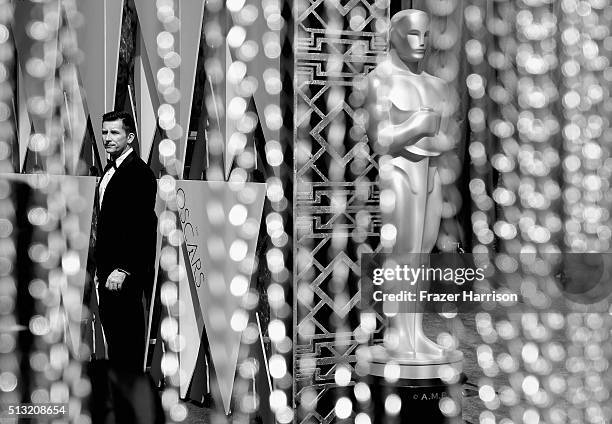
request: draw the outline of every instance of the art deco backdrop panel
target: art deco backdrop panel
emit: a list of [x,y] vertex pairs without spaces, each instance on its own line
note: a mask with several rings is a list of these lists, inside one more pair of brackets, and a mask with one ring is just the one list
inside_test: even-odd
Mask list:
[[[336,384],[334,378],[339,368],[352,372],[359,343],[352,332],[360,322],[358,303],[360,299],[359,282],[360,270],[359,253],[376,249],[379,229],[378,192],[375,180],[378,172],[377,161],[367,142],[365,131],[363,86],[366,74],[376,66],[378,58],[387,48],[385,33],[388,11],[384,1],[341,1],[296,2],[294,14],[295,36],[295,133],[294,137],[295,167],[294,185],[295,243],[294,300],[295,308],[294,331],[295,400],[298,407],[298,422],[334,422],[334,401],[347,389]],[[375,327],[381,329],[383,318],[377,315]]]

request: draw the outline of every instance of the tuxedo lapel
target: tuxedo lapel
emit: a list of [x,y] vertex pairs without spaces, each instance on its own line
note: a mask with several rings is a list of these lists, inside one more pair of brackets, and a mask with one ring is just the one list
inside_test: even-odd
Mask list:
[[96,186],[94,200],[94,210],[96,217],[98,214],[100,209],[100,205],[99,201],[100,197],[100,185],[102,181],[102,177],[99,177]]
[[[107,201],[112,201],[113,196],[113,192],[117,190],[118,187],[121,187],[123,176],[126,170],[134,159],[135,152],[133,150],[121,163],[116,169],[114,174],[106,187],[103,202],[101,206],[100,204],[100,209],[102,209]],[[99,194],[98,190],[97,192],[98,196]]]

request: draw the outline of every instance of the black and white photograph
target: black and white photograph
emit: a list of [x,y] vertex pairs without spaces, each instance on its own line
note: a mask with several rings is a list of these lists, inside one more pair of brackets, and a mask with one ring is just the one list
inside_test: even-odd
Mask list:
[[0,0],[0,424],[604,424],[612,423],[612,4],[611,0]]

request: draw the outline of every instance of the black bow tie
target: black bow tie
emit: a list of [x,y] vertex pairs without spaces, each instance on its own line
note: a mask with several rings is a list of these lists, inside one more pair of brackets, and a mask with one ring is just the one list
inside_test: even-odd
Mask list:
[[105,173],[112,168],[117,169],[116,165],[116,161],[112,159],[109,159],[104,169],[104,173]]

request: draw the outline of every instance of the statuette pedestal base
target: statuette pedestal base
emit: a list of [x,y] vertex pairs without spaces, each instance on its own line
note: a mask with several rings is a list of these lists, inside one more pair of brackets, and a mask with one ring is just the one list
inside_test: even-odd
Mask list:
[[[431,357],[421,354],[414,358],[391,356],[382,348],[376,352],[373,359],[370,363],[370,374],[372,378],[372,394],[374,407],[373,424],[409,423],[446,424],[463,422],[461,418],[461,385],[465,378],[462,373],[463,355],[460,351],[449,351],[438,357]],[[393,402],[389,402],[387,397],[392,394],[397,395],[401,401],[400,412],[393,416]],[[447,381],[448,377],[454,375],[456,383],[449,384],[444,381],[440,377]],[[398,377],[399,372],[399,379],[392,381]]]

